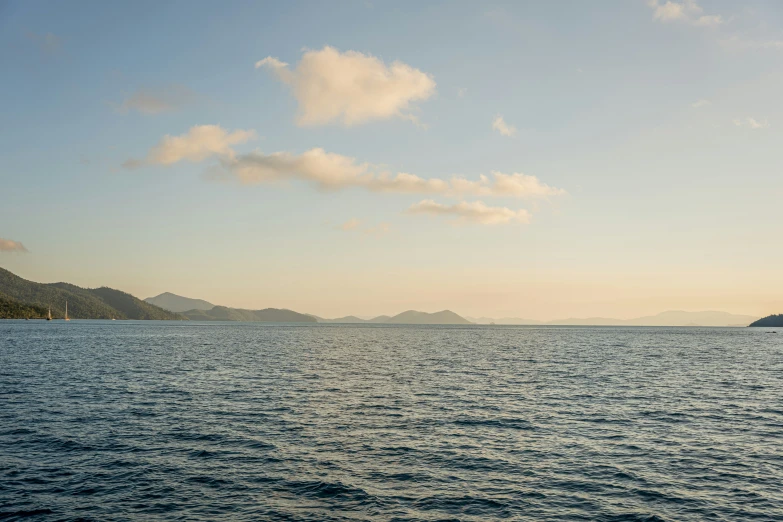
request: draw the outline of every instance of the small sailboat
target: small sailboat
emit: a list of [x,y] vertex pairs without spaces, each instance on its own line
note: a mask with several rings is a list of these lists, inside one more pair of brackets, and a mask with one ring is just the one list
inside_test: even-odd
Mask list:
[[48,311],[48,315],[46,319],[47,321],[51,321],[52,319],[51,311],[51,307],[49,305]]
[[69,317],[68,316],[68,304],[66,299],[65,308],[65,313],[64,320],[66,321],[70,321]]

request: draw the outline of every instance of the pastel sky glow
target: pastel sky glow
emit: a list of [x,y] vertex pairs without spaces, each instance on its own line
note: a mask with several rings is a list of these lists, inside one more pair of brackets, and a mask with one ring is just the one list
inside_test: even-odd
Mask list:
[[721,310],[758,316],[783,311],[783,225],[783,103],[783,4],[774,0],[654,0],[594,2],[234,2],[39,2],[0,2],[0,101],[4,132],[0,153],[0,265],[30,280],[116,287],[143,298],[167,291],[230,306],[250,308],[281,307],[328,317],[452,309],[462,315],[543,319],[598,316],[628,318],[670,310]]

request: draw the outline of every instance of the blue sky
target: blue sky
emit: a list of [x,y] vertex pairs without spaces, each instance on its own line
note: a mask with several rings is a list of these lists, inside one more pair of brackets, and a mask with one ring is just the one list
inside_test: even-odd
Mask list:
[[[3,139],[0,143],[0,239],[23,244],[27,252],[0,249],[0,265],[32,280],[113,286],[143,297],[169,291],[241,308],[285,307],[326,316],[450,308],[465,315],[513,316],[543,319],[570,316],[630,317],[670,309],[717,309],[759,315],[783,309],[781,224],[783,220],[783,161],[779,152],[783,125],[783,6],[777,2],[642,2],[410,3],[103,2],[13,2],[0,4],[0,50]],[[193,146],[191,129],[202,126],[249,135],[218,151],[157,156],[167,134]],[[544,196],[483,186],[460,192],[449,184],[454,176],[475,182],[497,172],[553,189]],[[392,80],[351,86],[350,94],[307,90],[320,81],[343,78],[341,66],[365,80],[380,66]],[[376,181],[385,172],[444,182],[447,189],[391,187]],[[346,105],[326,121],[302,123],[314,110],[335,107],[336,100]],[[498,115],[515,132],[505,136],[492,126]],[[317,180],[328,174],[342,180],[326,189]],[[336,156],[306,160],[314,148]],[[349,162],[335,170],[321,162],[329,159]],[[390,112],[377,105],[388,94]],[[394,73],[395,61],[408,72]],[[133,158],[139,168],[122,167]]]

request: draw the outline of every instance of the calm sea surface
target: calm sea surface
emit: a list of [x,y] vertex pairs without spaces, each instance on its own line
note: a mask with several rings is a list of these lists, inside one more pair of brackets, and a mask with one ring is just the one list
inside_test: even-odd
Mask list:
[[690,328],[456,327],[89,322],[0,321],[0,518],[44,520],[477,520],[783,520],[783,329]]

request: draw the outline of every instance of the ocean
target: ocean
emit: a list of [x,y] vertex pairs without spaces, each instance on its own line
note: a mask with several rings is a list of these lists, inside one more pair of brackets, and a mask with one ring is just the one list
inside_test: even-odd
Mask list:
[[760,328],[666,328],[335,325],[95,321],[0,321],[0,518],[42,520],[486,521],[493,520],[704,521],[783,520],[783,331]]

